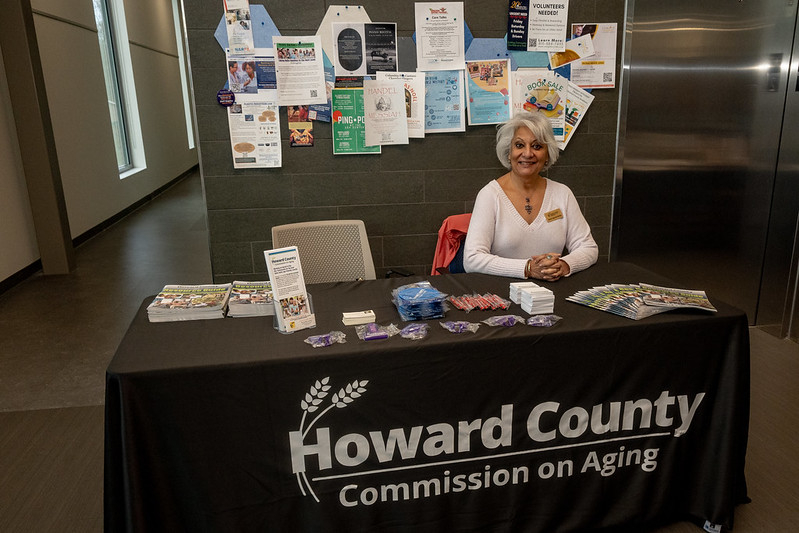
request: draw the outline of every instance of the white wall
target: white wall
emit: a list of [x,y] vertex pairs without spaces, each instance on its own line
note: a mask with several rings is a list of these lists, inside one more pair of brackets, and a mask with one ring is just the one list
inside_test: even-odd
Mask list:
[[[197,163],[196,150],[189,150],[183,109],[178,60],[170,0],[130,0],[126,2],[126,15],[147,168],[123,180],[119,180],[110,119],[107,107],[100,53],[90,1],[40,0],[34,4],[36,29],[59,160],[71,234],[73,238],[96,226],[181,174]],[[76,9],[64,8],[71,3]]]
[[39,255],[26,185],[22,168],[16,131],[2,55],[0,53],[0,214],[0,280],[6,279],[39,259]]

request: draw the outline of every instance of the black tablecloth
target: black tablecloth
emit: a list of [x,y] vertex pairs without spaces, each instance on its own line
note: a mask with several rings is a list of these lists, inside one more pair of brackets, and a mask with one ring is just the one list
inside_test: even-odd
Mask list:
[[[319,532],[436,531],[548,532],[627,527],[692,517],[732,526],[734,506],[746,499],[744,468],[749,412],[749,353],[746,315],[708,295],[719,312],[677,310],[636,322],[563,300],[577,291],[608,283],[674,284],[633,264],[600,264],[556,283],[540,283],[556,293],[555,313],[564,319],[553,328],[481,326],[476,333],[449,334],[432,319],[429,336],[419,342],[402,338],[365,342],[341,322],[341,311],[374,309],[378,323],[403,325],[391,301],[391,289],[422,278],[400,278],[310,286],[318,327],[285,336],[274,330],[271,316],[149,324],[143,303],[106,373],[105,523],[107,531],[296,531]],[[429,277],[435,288],[452,295],[493,292],[507,298],[510,279],[474,274]],[[316,349],[302,341],[308,336],[333,330],[345,331],[348,342]],[[502,312],[450,310],[445,319],[477,322]],[[527,316],[516,304],[509,312]]]

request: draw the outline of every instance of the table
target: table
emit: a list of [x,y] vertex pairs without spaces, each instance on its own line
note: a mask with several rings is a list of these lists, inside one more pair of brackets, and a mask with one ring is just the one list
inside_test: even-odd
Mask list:
[[[677,310],[636,322],[563,300],[574,292],[607,283],[675,284],[628,263],[600,264],[556,283],[544,283],[556,296],[555,313],[564,319],[553,328],[481,326],[476,333],[451,334],[432,320],[429,337],[416,341],[401,338],[364,342],[340,322],[341,311],[374,309],[379,324],[402,324],[389,298],[392,288],[424,278],[449,295],[492,292],[507,297],[510,279],[471,274],[310,285],[318,327],[288,335],[274,331],[271,316],[149,324],[143,303],[107,370],[105,438],[105,522],[107,531],[278,531],[315,532],[436,531],[555,532],[624,526],[640,532],[642,527],[687,518],[732,526],[735,505],[747,501],[744,469],[749,417],[749,347],[746,315],[708,295],[719,312]],[[316,349],[303,342],[307,336],[333,330],[347,332],[347,343]],[[450,310],[445,319],[477,322],[501,312]],[[510,312],[525,315],[515,304]]]

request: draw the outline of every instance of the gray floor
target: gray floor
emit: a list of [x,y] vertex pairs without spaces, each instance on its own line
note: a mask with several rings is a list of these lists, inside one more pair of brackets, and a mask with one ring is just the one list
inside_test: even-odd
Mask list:
[[[142,301],[168,283],[211,283],[211,277],[204,212],[199,175],[193,174],[144,207],[78,248],[76,272],[68,276],[51,277],[35,276],[0,296],[0,532],[102,531],[102,484],[104,371],[133,316]],[[747,475],[752,503],[737,508],[735,532],[799,531],[799,345],[751,328],[752,368],[752,403]],[[700,532],[693,524],[679,523],[656,531],[660,533]]]

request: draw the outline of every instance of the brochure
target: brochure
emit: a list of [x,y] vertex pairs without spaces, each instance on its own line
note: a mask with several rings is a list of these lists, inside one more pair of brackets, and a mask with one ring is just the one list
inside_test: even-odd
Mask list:
[[466,129],[464,83],[464,70],[448,70],[446,71],[433,71],[425,72],[425,99],[424,103],[425,111],[425,133],[437,133],[462,132]]
[[390,80],[395,80],[401,82],[404,88],[405,110],[407,122],[408,138],[424,138],[425,132],[424,118],[425,106],[425,74],[421,72],[386,72],[382,71],[377,73],[377,81]]
[[337,89],[332,90],[332,121],[333,155],[372,154],[381,154],[381,146],[366,146],[364,118],[364,92],[363,88]]
[[582,120],[584,116],[594,99],[593,95],[577,86],[574,82],[569,81],[565,111],[565,137],[564,141],[558,144],[560,149],[565,149],[574,132]]
[[294,105],[325,104],[326,100],[326,91],[323,56],[320,37],[315,35],[312,36],[272,36],[275,58],[278,102],[281,106]]
[[417,60],[417,71],[448,70],[462,68],[465,58],[464,6],[462,2],[422,3],[417,1],[414,5],[415,9],[416,44]]
[[314,315],[311,311],[305,284],[298,251],[296,246],[263,251],[273,292],[273,302],[278,328],[282,332],[289,332],[314,327],[316,324]]
[[556,141],[563,141],[565,137],[565,108],[567,100],[568,80],[554,72],[546,69],[520,69],[512,73],[512,105],[514,114],[522,111],[539,112],[545,115],[550,121]]
[[166,285],[147,308],[149,322],[160,322],[223,318],[231,289],[231,284],[207,284],[205,285]]
[[617,28],[617,23],[597,23],[593,24],[572,24],[572,36],[591,36],[595,54],[589,58],[571,64],[571,81],[583,88],[615,88]]
[[502,60],[466,61],[467,80],[468,120],[468,125],[497,124],[507,121],[510,117],[510,80],[510,63],[508,59]]
[[635,285],[625,285],[617,284],[595,287],[585,291],[579,291],[565,300],[569,301],[635,320],[639,320],[660,313],[681,308],[697,309],[714,312],[715,308],[708,299],[704,291],[660,287],[642,283]]
[[362,76],[373,75],[379,71],[397,71],[397,29],[395,23],[360,23],[347,22],[332,24],[333,35],[335,76]]
[[233,317],[260,316],[274,315],[275,313],[271,283],[267,281],[233,281],[231,291],[228,303],[228,316]]
[[234,53],[251,54],[254,49],[254,43],[251,22],[252,24],[249,2],[248,0],[224,0],[226,29],[229,47]]
[[367,146],[382,145],[408,144],[408,126],[405,102],[405,90],[402,82],[398,80],[364,80],[364,98],[365,140]]

